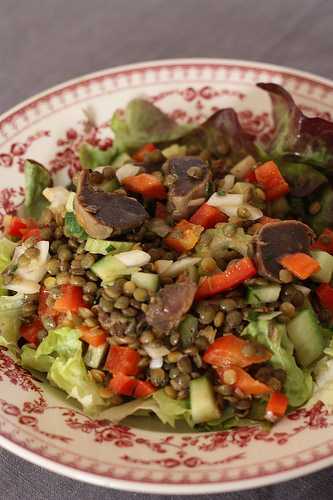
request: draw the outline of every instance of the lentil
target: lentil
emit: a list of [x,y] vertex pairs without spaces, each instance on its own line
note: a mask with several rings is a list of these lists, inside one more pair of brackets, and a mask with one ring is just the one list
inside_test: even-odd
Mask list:
[[233,392],[232,387],[231,389],[230,385],[223,384],[221,385],[215,386],[214,388],[217,393],[223,396],[228,396],[232,394]]
[[201,302],[197,305],[196,309],[199,315],[199,320],[201,324],[207,325],[211,323],[214,320],[216,311],[215,307],[205,302]]
[[183,400],[188,398],[189,396],[189,392],[188,387],[187,389],[183,389],[178,392],[177,397],[178,400]]
[[250,214],[249,210],[245,207],[240,207],[237,209],[237,213],[238,217],[239,217],[243,219],[248,219],[250,215]]
[[281,382],[278,378],[274,377],[270,377],[267,383],[272,390],[273,388],[273,391],[280,391],[282,387],[282,383]]
[[201,168],[200,167],[192,166],[187,171],[187,175],[195,179],[201,179],[203,175],[203,172]]
[[153,385],[157,387],[162,387],[166,384],[167,380],[167,377],[165,371],[161,368],[157,368],[155,369],[151,369],[150,372],[150,378]]
[[223,376],[223,380],[225,383],[226,384],[231,385],[235,384],[237,379],[236,372],[232,369],[227,369],[226,371],[225,369]]
[[315,215],[319,213],[321,209],[321,205],[320,202],[316,201],[316,202],[311,203],[308,210],[311,215]]
[[180,372],[183,373],[191,373],[192,369],[192,364],[190,358],[187,356],[183,356],[177,360],[177,366]]
[[235,300],[233,299],[225,298],[227,299],[222,299],[220,303],[220,307],[222,310],[223,311],[228,312],[233,310],[237,308],[237,304]]
[[146,290],[141,288],[136,288],[134,291],[133,295],[136,301],[137,300],[139,302],[145,302],[148,298],[148,294]]
[[167,357],[167,361],[170,363],[177,363],[178,360],[182,357],[182,353],[178,351],[173,351],[169,353],[168,353]]
[[195,344],[200,351],[202,351],[206,350],[209,345],[209,342],[206,337],[205,337],[201,335],[195,340]]
[[88,253],[81,256],[81,265],[84,269],[88,269],[94,264],[95,260],[95,259],[94,255]]
[[293,280],[293,276],[289,271],[285,269],[281,269],[279,273],[279,278],[282,283],[291,283]]
[[154,340],[154,335],[152,331],[150,330],[146,330],[144,331],[143,331],[140,337],[140,342],[143,344],[149,344],[153,342]]
[[224,315],[223,311],[219,311],[215,316],[214,321],[214,326],[217,328],[221,327],[223,325],[225,318],[225,313]]
[[176,378],[179,374],[180,373],[178,369],[179,368],[173,367],[175,368],[171,368],[169,372],[169,378],[172,379]]
[[105,373],[101,370],[95,369],[91,369],[90,372],[94,380],[98,383],[103,383],[103,382],[105,378]]
[[227,313],[226,318],[226,322],[229,328],[233,328],[231,329],[238,327],[242,322],[242,315],[239,311],[235,310],[236,311],[231,311]]
[[129,307],[123,310],[123,314],[127,317],[135,317],[138,313],[138,312],[135,308]]
[[170,383],[175,390],[180,391],[188,388],[189,384],[190,384],[191,378],[189,374],[180,374],[173,379],[172,378]]
[[93,294],[97,291],[97,287],[96,283],[92,282],[93,281],[89,281],[87,282],[86,282],[83,288],[84,293],[88,294]]
[[280,311],[285,315],[290,318],[294,317],[296,312],[295,306],[290,302],[283,302],[280,307]]
[[62,261],[70,261],[73,255],[71,251],[67,245],[60,245],[57,252],[59,260]]
[[98,326],[98,324],[97,320],[92,317],[89,317],[84,320],[84,324],[90,328],[92,328]]
[[85,284],[85,279],[83,277],[75,275],[71,275],[70,278],[70,283],[71,285],[83,287]]
[[127,281],[123,286],[123,293],[130,296],[133,295],[134,292],[136,288],[136,285],[131,281]]
[[175,399],[177,396],[177,391],[170,385],[166,385],[164,389],[165,392],[167,396],[173,399]]
[[113,303],[111,300],[106,299],[102,297],[99,303],[103,311],[109,313],[107,312],[111,312],[113,309],[114,308]]
[[60,272],[57,276],[56,279],[57,285],[62,286],[60,285],[69,284],[70,278],[69,274],[64,272]]
[[56,278],[52,277],[53,276],[49,276],[44,279],[44,286],[48,289],[50,289],[56,286],[57,282]]
[[114,306],[115,308],[120,309],[126,309],[129,305],[129,298],[125,296],[121,296],[115,301]]
[[94,316],[94,314],[89,308],[81,307],[80,307],[78,311],[81,317],[85,319],[89,318]]
[[180,339],[180,333],[178,332],[172,332],[169,338],[169,341],[172,346],[176,346],[179,343]]
[[46,267],[47,271],[50,275],[56,276],[58,274],[59,270],[60,263],[59,260],[55,259],[56,258],[51,258],[47,263]]

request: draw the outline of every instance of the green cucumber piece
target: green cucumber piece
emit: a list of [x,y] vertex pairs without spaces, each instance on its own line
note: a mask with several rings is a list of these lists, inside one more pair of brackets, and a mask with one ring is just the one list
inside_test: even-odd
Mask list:
[[139,270],[139,267],[129,267],[124,264],[115,256],[111,255],[107,255],[99,260],[92,266],[91,270],[105,283],[110,284],[114,282],[117,278],[125,275],[129,275]]
[[301,367],[305,368],[310,365],[322,355],[325,345],[325,341],[322,334],[322,328],[314,311],[310,309],[303,309],[291,320],[287,324],[287,332],[290,339],[294,345],[296,358]]
[[313,280],[322,283],[328,283],[331,281],[333,272],[333,256],[328,253],[324,251],[318,250],[314,250],[310,252],[312,256],[320,265],[320,270],[312,275],[311,278]]
[[108,342],[97,347],[90,345],[89,346],[85,355],[84,360],[85,363],[88,367],[97,369],[101,366],[104,361],[108,347]]
[[190,400],[193,423],[196,424],[207,422],[220,418],[221,414],[214,395],[213,386],[206,376],[191,380],[190,387]]
[[85,250],[90,253],[106,255],[114,255],[121,252],[128,251],[132,249],[134,245],[134,243],[127,242],[103,240],[91,238],[88,238],[85,245]]
[[136,272],[132,274],[131,279],[135,284],[138,287],[148,290],[152,292],[156,292],[159,286],[159,277],[157,274],[153,273],[140,272]]
[[279,297],[281,290],[281,286],[273,284],[271,285],[258,286],[248,287],[247,302],[252,305],[258,305],[264,303],[269,303],[277,301]]

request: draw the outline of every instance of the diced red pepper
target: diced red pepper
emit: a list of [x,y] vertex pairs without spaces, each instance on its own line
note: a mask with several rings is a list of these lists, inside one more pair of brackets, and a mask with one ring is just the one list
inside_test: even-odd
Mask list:
[[113,374],[122,373],[126,375],[133,376],[137,375],[139,371],[139,366],[140,356],[138,352],[134,349],[128,347],[122,346],[112,346],[109,351],[105,365],[108,370]]
[[237,286],[256,275],[257,271],[253,261],[249,257],[245,257],[235,262],[230,264],[226,270],[211,276],[206,277],[203,282],[199,286],[195,298],[197,301],[214,295],[221,292],[229,290]]
[[255,176],[258,183],[263,189],[265,191],[266,199],[269,201],[279,198],[283,196],[289,192],[289,188],[288,184],[283,177],[278,167],[274,161],[268,161],[255,169]]
[[228,219],[228,217],[218,209],[215,207],[211,206],[205,203],[191,216],[190,221],[191,223],[202,226],[206,229],[216,227],[214,226],[218,223],[226,222]]
[[155,213],[155,218],[165,219],[166,218],[168,214],[166,206],[162,203],[160,202],[156,202]]
[[132,156],[134,161],[141,163],[144,161],[145,154],[149,153],[157,149],[152,143],[148,143],[135,152]]
[[22,236],[22,230],[26,229],[28,226],[26,222],[22,219],[14,215],[11,219],[9,224],[6,229],[6,234],[13,237],[17,238],[21,238]]
[[288,406],[288,397],[284,394],[280,392],[273,392],[270,397],[268,403],[266,407],[266,418],[269,420],[274,421],[279,418],[282,418],[286,413]]
[[253,169],[252,169],[245,175],[244,179],[246,182],[255,183],[256,183],[257,178],[256,180],[255,170]]
[[137,383],[136,379],[122,373],[116,373],[110,381],[108,387],[116,394],[130,396],[132,396],[135,390]]
[[316,290],[316,293],[322,306],[326,309],[333,312],[333,287],[326,283],[322,283]]
[[159,199],[165,199],[167,194],[166,190],[162,183],[153,175],[145,173],[143,173],[133,176],[129,176],[123,179],[122,183],[126,190],[132,192],[141,194],[144,198]]
[[243,368],[256,363],[260,363],[268,361],[272,356],[271,352],[262,346],[257,346],[249,341],[242,339],[234,335],[224,335],[213,342],[207,349],[203,357],[205,363],[220,367],[235,365]]
[[156,389],[149,381],[144,381],[138,380],[134,391],[134,397],[137,398],[141,398],[146,397],[150,395],[157,390]]
[[295,253],[286,255],[279,259],[279,263],[285,268],[298,278],[304,280],[310,277],[311,275],[320,270],[320,264],[314,258],[307,254],[300,252]]
[[204,230],[202,226],[191,223],[186,220],[182,220],[175,226],[169,234],[164,240],[165,243],[168,247],[173,249],[180,253],[187,252],[193,249],[197,243],[199,239],[201,234]]
[[56,300],[53,309],[58,312],[63,312],[65,313],[69,311],[72,312],[77,312],[80,307],[85,307],[86,305],[83,299],[83,292],[80,286],[71,285],[62,285],[60,295]]
[[38,336],[40,332],[44,330],[44,329],[43,325],[39,318],[35,320],[35,321],[31,323],[26,325],[22,325],[20,329],[20,336],[24,338],[27,342],[36,346],[38,345],[40,341]]
[[83,340],[90,345],[96,347],[98,347],[106,343],[107,339],[107,334],[103,329],[99,328],[91,328],[86,326],[82,326],[80,327],[81,335],[81,339]]
[[[221,382],[229,385],[234,388],[238,388],[242,393],[248,396],[253,395],[259,395],[271,392],[271,388],[265,384],[255,379],[248,373],[243,369],[237,366],[232,366],[227,368],[217,368],[217,372],[220,378]],[[235,383],[230,383],[233,376],[235,379]]]
[[34,238],[35,240],[39,241],[42,239],[41,236],[41,232],[39,228],[37,227],[33,228],[22,229],[22,240],[26,240],[30,238]]
[[312,245],[312,249],[317,249],[328,252],[329,253],[333,255],[333,231],[328,228],[327,227],[319,237],[316,242]]

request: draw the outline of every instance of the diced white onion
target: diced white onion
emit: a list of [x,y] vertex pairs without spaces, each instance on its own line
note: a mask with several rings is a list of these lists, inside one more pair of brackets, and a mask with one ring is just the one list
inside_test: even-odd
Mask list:
[[43,194],[50,203],[50,210],[56,213],[65,213],[66,209],[66,205],[68,201],[70,195],[70,191],[61,186],[50,188],[46,188],[43,190]]
[[14,278],[11,283],[10,283],[5,287],[9,290],[10,290],[14,291],[18,293],[29,294],[33,294],[38,293],[40,289],[40,285],[34,281],[17,278]]
[[224,178],[223,185],[223,189],[227,192],[233,188],[235,181],[235,176],[231,174],[227,174]]
[[310,294],[311,293],[311,289],[307,287],[300,285],[293,285],[294,287],[295,288],[301,292],[302,292],[304,296],[306,296]]
[[42,264],[46,263],[46,262],[48,258],[49,245],[49,241],[45,240],[44,240],[37,242],[36,246],[38,249],[40,253],[38,259],[39,263]]
[[173,277],[177,276],[190,267],[200,262],[201,258],[195,257],[189,257],[173,262],[162,274],[167,277]]
[[130,176],[134,176],[138,174],[141,168],[132,164],[125,164],[116,170],[116,176],[119,182],[122,183],[123,179]]
[[207,203],[208,205],[213,206],[222,210],[226,207],[237,207],[237,208],[242,205],[244,201],[243,196],[242,194],[232,194],[222,195],[222,196],[217,193],[215,193],[208,199]]
[[243,203],[245,204],[242,204],[238,207],[226,207],[220,210],[224,213],[230,217],[239,215],[238,214],[238,209],[241,208],[245,208],[248,210],[249,216],[246,218],[249,220],[256,220],[262,217],[263,213],[260,209],[249,204]]
[[196,199],[189,201],[188,206],[189,207],[196,207],[201,205],[205,202],[205,198],[199,198],[197,199]]
[[161,346],[148,345],[146,346],[144,346],[144,348],[147,354],[153,359],[158,359],[168,354],[169,354],[170,351],[165,346],[159,345]]
[[116,255],[116,258],[122,262],[125,265],[129,267],[134,267],[132,266],[140,267],[145,265],[149,263],[151,259],[151,257],[148,253],[141,250],[131,250],[133,251],[122,252]]
[[256,163],[255,159],[251,156],[249,155],[239,162],[232,168],[230,172],[234,175],[235,175],[237,179],[244,179],[245,176],[255,167]]
[[157,272],[159,274],[165,273],[166,270],[172,265],[173,261],[171,260],[161,260],[163,259],[155,261],[154,265]]
[[28,281],[32,281],[37,283],[40,282],[46,273],[46,263],[48,258],[49,242],[44,240],[37,243],[36,246],[40,252],[37,259],[32,259],[27,266],[19,266],[15,274],[24,280]]
[[155,369],[162,368],[163,364],[163,358],[161,357],[157,358],[152,358],[149,365],[150,369]]

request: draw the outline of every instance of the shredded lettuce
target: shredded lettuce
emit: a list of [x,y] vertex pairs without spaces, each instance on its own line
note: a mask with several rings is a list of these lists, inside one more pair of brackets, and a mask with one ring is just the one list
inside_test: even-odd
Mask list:
[[35,370],[45,373],[49,371],[55,359],[55,358],[49,355],[44,354],[38,355],[36,349],[33,348],[27,345],[23,345],[21,353],[21,362],[23,367],[28,369]]
[[284,389],[289,401],[290,406],[297,407],[302,405],[311,397],[313,385],[312,376],[305,370],[303,370],[297,366],[293,353],[293,345],[288,338],[285,325],[266,320],[260,320],[256,321],[251,321],[247,327],[243,330],[242,335],[248,336],[253,338],[259,343],[268,348],[272,353],[271,363],[274,367],[283,369],[286,373],[286,381],[284,385]]
[[5,237],[0,238],[0,273],[1,273],[7,268],[11,261],[12,256],[17,245],[17,244],[13,242]]
[[45,208],[49,204],[47,200],[43,195],[43,190],[52,184],[52,182],[50,174],[44,166],[33,160],[26,160],[24,165],[25,187],[25,191],[24,212],[26,217],[31,217],[39,220],[39,218]]
[[73,237],[81,240],[85,240],[88,238],[88,234],[86,232],[80,225],[77,220],[75,215],[74,212],[67,212],[65,215],[65,229],[68,234]]
[[37,357],[45,355],[58,355],[62,356],[69,357],[73,356],[77,351],[81,349],[80,332],[74,329],[67,327],[60,327],[55,329],[48,332],[48,334],[42,341],[38,347],[36,353]]
[[20,317],[20,312],[24,302],[24,295],[17,294],[13,296],[0,296],[0,345],[7,347],[12,346],[16,346],[19,336],[19,330],[21,322]]
[[132,249],[135,243],[128,242],[114,241],[94,239],[89,237],[86,242],[85,246],[85,250],[91,253],[105,255],[109,254],[114,255],[121,252],[128,251]]
[[79,156],[81,164],[84,168],[93,170],[101,166],[105,166],[110,165],[113,160],[117,154],[117,149],[113,146],[105,150],[93,146],[87,143],[85,143],[80,147]]

